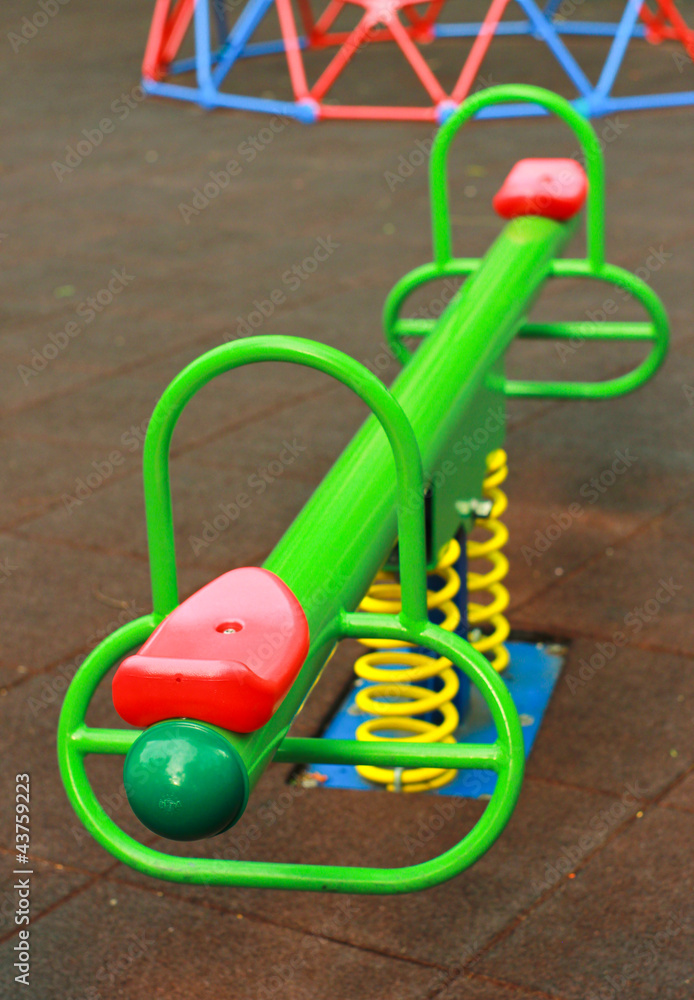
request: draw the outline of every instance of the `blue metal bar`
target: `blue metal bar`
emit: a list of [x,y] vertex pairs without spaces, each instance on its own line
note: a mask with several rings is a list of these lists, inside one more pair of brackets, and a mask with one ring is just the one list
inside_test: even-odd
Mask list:
[[[467,640],[468,632],[468,598],[467,577],[468,567],[465,529],[461,527],[455,537],[460,545],[460,555],[453,568],[458,573],[461,583],[460,589],[455,598],[455,603],[460,613],[460,622],[454,632]],[[465,718],[470,699],[470,681],[463,672],[455,668],[458,676],[460,687],[454,699],[454,704],[459,713],[461,720]]]
[[214,102],[215,89],[212,82],[211,68],[210,30],[208,0],[200,0],[195,3],[194,12],[195,44],[195,64],[197,80],[202,99],[200,103],[207,105]]
[[190,102],[247,111],[255,111],[291,117],[306,123],[312,123],[317,119],[313,107],[301,103],[230,94],[214,91],[212,97],[198,88],[147,80],[143,80],[142,86],[145,93],[171,98],[185,100]]
[[694,105],[694,90],[680,92],[613,97],[602,98],[593,108],[591,104],[591,113],[596,116],[605,115],[625,111],[683,107]]
[[[168,74],[173,75],[179,75],[191,72],[195,70],[197,65],[195,56],[178,60],[168,66]],[[211,64],[214,65],[216,61],[216,55],[212,52],[211,59]]]
[[[606,22],[584,21],[575,22],[553,20],[551,25],[557,35],[566,35],[582,37],[615,37],[620,27],[620,22]],[[476,37],[482,26],[480,22],[451,22],[432,25],[434,37],[444,38],[459,37]],[[536,29],[527,21],[506,21],[499,24],[495,32],[495,36],[517,36],[536,35]],[[637,24],[633,28],[632,36],[636,38],[646,38],[646,26]]]
[[551,20],[554,16],[562,0],[547,0],[542,12],[545,17]]
[[632,37],[642,4],[642,0],[628,0],[626,7],[613,42],[604,65],[599,79],[593,93],[593,99],[599,100],[609,95],[625,54],[628,45]]
[[[575,36],[598,37],[614,37],[619,29],[619,23],[607,22],[562,22],[554,21],[554,27],[558,34]],[[644,25],[635,25],[632,32],[632,37],[646,38],[646,30]]]
[[228,33],[228,28],[226,14],[225,4],[224,0],[212,0],[212,4],[217,33],[218,41],[220,45],[224,43]]
[[243,50],[270,7],[274,0],[248,0],[233,28],[222,51],[214,73],[214,83],[218,87],[221,83]]
[[480,120],[487,119],[492,119],[513,118],[543,116],[549,113],[546,110],[538,105],[526,104],[502,104],[494,106],[489,106],[482,109],[475,117]]
[[[287,50],[283,39],[272,40],[272,41],[249,43],[239,55],[241,59],[270,54],[284,53]],[[308,39],[304,36],[298,36],[299,47],[305,50],[308,46]]]
[[[481,22],[472,22],[468,23],[440,23],[432,25],[434,37],[476,37],[479,33],[483,26]],[[495,30],[495,36],[508,35],[512,36],[519,35],[528,35],[534,31],[529,21],[501,21]]]
[[582,96],[588,98],[592,90],[592,85],[590,81],[557,34],[553,25],[543,14],[534,0],[517,0],[531,22],[536,33],[546,44]]

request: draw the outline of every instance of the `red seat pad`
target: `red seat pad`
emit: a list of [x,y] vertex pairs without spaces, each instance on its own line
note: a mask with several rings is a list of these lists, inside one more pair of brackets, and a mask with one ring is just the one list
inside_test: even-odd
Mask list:
[[586,199],[588,188],[587,176],[582,166],[571,158],[537,158],[518,161],[508,175],[502,186],[493,199],[493,207],[500,216],[507,219],[528,215],[534,215],[564,221],[571,218],[579,212]]
[[260,567],[235,569],[219,577],[188,598],[159,625],[138,653],[125,659],[116,672],[112,687],[114,706],[123,720],[141,728],[171,718],[189,718],[217,725],[234,732],[252,732],[267,723],[290,688],[304,662],[309,646],[309,629],[303,609],[291,591],[278,576]]

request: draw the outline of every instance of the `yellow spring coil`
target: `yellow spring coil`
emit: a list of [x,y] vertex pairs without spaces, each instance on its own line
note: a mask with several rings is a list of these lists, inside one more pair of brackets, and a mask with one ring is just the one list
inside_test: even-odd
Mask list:
[[[410,652],[413,646],[388,640],[359,639],[370,651],[358,659],[354,669],[358,677],[374,683],[357,693],[355,701],[359,709],[375,716],[359,726],[355,734],[358,740],[395,740],[455,743],[454,733],[459,723],[459,715],[453,700],[459,689],[459,681],[450,661],[427,653]],[[507,475],[505,452],[498,450],[488,456],[483,496],[493,501],[490,518],[479,523],[491,533],[485,542],[467,541],[467,559],[486,559],[493,565],[489,573],[468,573],[468,590],[477,594],[486,591],[492,596],[489,604],[470,603],[468,609],[469,622],[479,635],[472,643],[479,651],[489,655],[496,670],[504,670],[509,658],[504,642],[510,631],[503,613],[509,602],[508,592],[501,582],[508,570],[508,561],[500,551],[508,537],[507,529],[498,519],[507,507],[507,499],[499,487]],[[440,553],[438,564],[430,576],[441,578],[443,585],[438,591],[427,589],[427,607],[443,613],[442,628],[454,632],[460,621],[460,614],[454,602],[461,585],[459,576],[453,567],[460,555],[460,544],[453,538]],[[356,770],[367,780],[384,785],[391,791],[419,792],[445,786],[457,776],[457,770],[436,768],[391,769],[359,765]],[[401,586],[392,572],[380,571],[359,609],[376,613],[398,614],[401,609]],[[441,678],[441,690],[434,691],[417,683],[435,677]],[[435,711],[440,714],[441,720],[438,724],[418,717]],[[486,622],[493,629],[490,635],[481,631]]]
[[[488,656],[495,670],[502,672],[509,664],[509,652],[504,644],[510,633],[510,626],[504,614],[510,601],[509,592],[502,582],[509,570],[508,560],[501,550],[508,540],[508,530],[500,519],[508,505],[508,498],[500,487],[508,476],[507,457],[505,451],[499,449],[487,455],[487,474],[483,482],[483,496],[493,501],[489,517],[477,522],[476,529],[486,530],[490,536],[481,542],[471,539],[467,540],[467,561],[486,560],[491,568],[485,573],[469,571],[467,580],[468,590],[468,622],[470,629],[469,639],[474,648]],[[489,603],[479,603],[471,597],[485,594],[489,596]]]

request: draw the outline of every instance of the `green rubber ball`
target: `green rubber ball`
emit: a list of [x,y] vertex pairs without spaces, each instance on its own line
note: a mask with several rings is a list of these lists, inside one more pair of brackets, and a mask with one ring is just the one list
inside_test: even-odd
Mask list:
[[143,824],[154,833],[172,840],[189,841],[212,837],[230,827],[243,814],[249,794],[248,776],[241,758],[228,741],[212,727],[192,720],[167,720],[149,727],[135,740],[126,757],[124,767],[124,782],[127,798],[134,813]]

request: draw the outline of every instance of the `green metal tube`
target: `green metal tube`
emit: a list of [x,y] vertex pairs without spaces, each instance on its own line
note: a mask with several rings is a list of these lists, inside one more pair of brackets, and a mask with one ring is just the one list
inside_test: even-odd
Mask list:
[[[309,622],[312,645],[301,675],[272,719],[261,731],[233,740],[244,760],[252,788],[313,684],[335,641],[336,614],[339,608],[356,609],[396,540],[395,483],[393,462],[385,437],[374,419],[370,417],[352,440],[263,565],[283,579],[303,606]],[[448,305],[432,335],[424,341],[390,389],[409,418],[418,440],[426,478],[434,472],[441,457],[460,436],[468,408],[494,363],[505,352],[528,313],[546,277],[552,261],[573,234],[573,225],[538,217],[523,217],[510,222],[489,250],[479,268]]]

